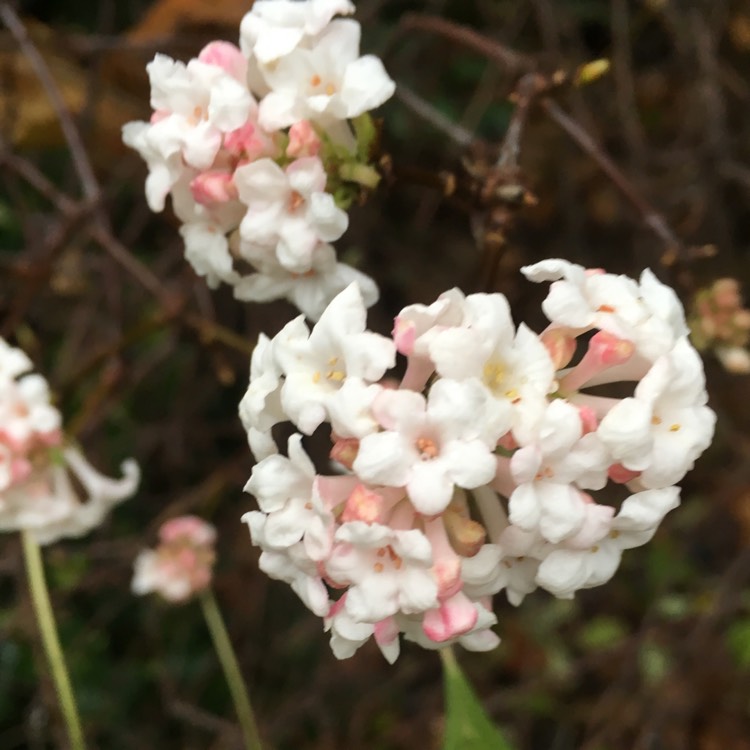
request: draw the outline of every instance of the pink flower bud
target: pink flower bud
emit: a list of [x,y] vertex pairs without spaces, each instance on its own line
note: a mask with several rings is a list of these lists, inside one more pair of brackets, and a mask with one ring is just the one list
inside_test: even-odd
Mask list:
[[237,198],[237,189],[233,180],[233,175],[226,172],[208,171],[197,175],[190,183],[191,192],[196,202],[205,205],[228,202]]
[[589,350],[603,365],[612,366],[623,364],[631,358],[635,351],[635,346],[632,342],[625,340],[605,331],[600,331],[593,336],[589,343]]
[[194,516],[184,516],[168,520],[159,530],[160,543],[156,551],[146,550],[139,555],[135,563],[135,575],[132,589],[137,593],[157,592],[168,601],[182,602],[210,586],[215,555],[213,547],[216,536],[215,527]]
[[555,369],[561,369],[567,366],[575,353],[577,344],[576,338],[568,333],[566,329],[554,328],[549,328],[541,334],[540,338],[555,365]]
[[221,41],[212,41],[199,54],[198,59],[203,63],[217,66],[221,68],[240,82],[244,82],[247,74],[247,61],[239,48],[229,42]]
[[335,441],[329,455],[332,460],[337,462],[351,470],[359,449],[359,440],[355,438],[341,438],[335,437]]
[[259,133],[256,126],[252,122],[248,122],[239,128],[225,135],[223,145],[228,153],[238,158],[242,158],[248,162],[253,161],[266,152],[266,143]]
[[290,128],[289,133],[289,143],[286,150],[286,156],[293,157],[315,156],[319,153],[321,146],[321,141],[310,122],[306,120],[302,120],[293,124]]
[[367,523],[376,523],[381,522],[385,505],[383,497],[378,493],[368,489],[362,484],[358,484],[354,489],[347,499],[341,518],[343,522],[354,521],[363,521]]
[[621,464],[614,464],[609,467],[607,474],[613,482],[620,484],[624,484],[640,476],[641,472],[639,471],[633,471],[626,468]]
[[439,607],[428,611],[425,615],[423,621],[423,630],[426,636],[431,640],[438,643],[444,642],[470,631],[476,624],[478,617],[476,606],[464,595],[460,592],[449,599],[441,603]]
[[581,420],[583,433],[584,435],[593,432],[595,432],[598,426],[598,420],[595,410],[588,406],[577,406]]
[[394,328],[392,334],[395,345],[398,352],[406,356],[410,356],[413,352],[416,339],[416,328],[413,322],[397,316],[394,321]]

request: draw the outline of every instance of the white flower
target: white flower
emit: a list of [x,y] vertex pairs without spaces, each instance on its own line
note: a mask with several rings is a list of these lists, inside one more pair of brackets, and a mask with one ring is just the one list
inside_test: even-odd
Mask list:
[[[431,649],[441,648],[457,643],[468,650],[481,652],[495,649],[501,640],[489,629],[497,623],[497,619],[485,603],[469,601],[459,594],[455,603],[445,603],[430,616],[435,622],[428,621],[426,627],[424,621],[427,616],[421,619],[399,615],[396,620],[407,640],[414,641],[424,648]],[[426,631],[432,632],[432,638]]]
[[537,336],[523,324],[515,332],[506,298],[499,294],[474,294],[464,300],[464,315],[461,325],[440,329],[429,337],[427,348],[437,371],[441,376],[458,380],[477,378],[482,382],[497,403],[506,412],[505,431],[512,430],[516,439],[523,442],[529,439],[546,405],[546,396],[552,390],[554,381],[554,365],[545,346]]
[[287,127],[303,119],[322,122],[350,119],[379,106],[392,96],[396,86],[388,76],[380,59],[373,55],[359,57],[360,25],[352,20],[337,20],[330,23],[315,39],[310,48],[298,47],[272,65],[261,69],[265,81],[271,90],[262,100],[259,113],[259,120],[263,127],[270,130]]
[[538,584],[559,598],[571,598],[578,589],[597,586],[607,582],[613,576],[619,565],[623,550],[643,545],[651,539],[664,516],[679,504],[679,487],[670,487],[665,489],[649,490],[632,495],[625,500],[607,535],[586,550],[570,550],[563,546],[549,553],[539,567],[536,580]]
[[206,589],[210,585],[215,557],[214,546],[217,533],[212,525],[195,516],[184,516],[171,519],[162,525],[159,531],[160,544],[156,550],[143,550],[134,561],[135,572],[131,587],[134,593],[141,595],[152,592],[157,592],[168,601],[175,602],[185,601],[195,594]]
[[32,449],[35,443],[54,443],[58,441],[61,418],[59,411],[51,405],[48,384],[42,376],[31,372],[16,380],[0,381],[0,442],[5,443],[14,451],[25,452]]
[[336,658],[343,659],[349,658],[367,641],[373,636],[382,653],[389,663],[393,664],[398,657],[400,650],[398,627],[393,618],[387,618],[375,624],[357,621],[350,615],[345,606],[347,594],[344,594],[332,607],[325,620],[325,630],[331,632],[331,648]]
[[280,298],[287,298],[309,319],[317,321],[333,298],[355,281],[359,285],[365,307],[371,307],[378,300],[378,288],[370,277],[345,264],[337,262],[334,248],[326,243],[319,243],[312,252],[310,269],[302,274],[291,272],[283,266],[274,255],[258,253],[253,262],[259,272],[244,277],[234,285],[234,297],[242,301],[265,302]]
[[532,282],[553,281],[549,293],[542,306],[545,313],[554,326],[566,327],[582,332],[596,327],[635,344],[640,354],[650,362],[669,351],[677,339],[686,335],[687,329],[681,304],[673,291],[659,282],[650,270],[644,270],[639,284],[626,276],[609,274],[599,270],[590,270],[560,259],[550,259],[520,269]]
[[[114,480],[99,474],[86,460],[81,452],[74,448],[68,448],[63,451],[59,461],[33,471],[29,478],[0,493],[0,530],[26,530],[31,532],[39,544],[50,544],[62,538],[78,537],[87,533],[100,524],[112,507],[133,494],[138,486],[140,474],[137,464],[131,460],[122,463],[123,479]],[[71,481],[71,472],[84,491],[84,497],[80,498]]]
[[31,360],[20,348],[10,346],[4,339],[0,338],[0,383],[13,380],[22,374],[31,370],[33,366]]
[[551,542],[558,542],[577,533],[585,521],[587,499],[580,488],[601,489],[607,482],[608,455],[594,433],[582,436],[582,423],[577,409],[566,401],[554,399],[545,411],[535,442],[516,451],[511,460],[512,475],[518,485],[509,499],[509,518],[512,523],[527,531],[538,528],[543,537]]
[[289,583],[292,589],[313,613],[322,618],[329,611],[330,603],[327,590],[319,574],[317,563],[309,558],[301,542],[281,551],[263,547],[263,527],[267,518],[263,513],[251,512],[244,515],[243,520],[249,525],[253,542],[264,550],[259,559],[259,566],[269,577]]
[[233,260],[229,250],[229,244],[221,228],[214,224],[206,222],[183,224],[179,230],[185,244],[185,257],[199,276],[205,276],[207,285],[214,290],[221,281],[232,284],[239,280],[239,275],[233,269]]
[[246,55],[255,57],[259,63],[266,65],[291,52],[307,37],[315,36],[325,29],[335,15],[354,13],[354,5],[348,0],[308,0],[304,2],[297,0],[256,0],[251,9],[243,18],[240,28],[241,46]]
[[[262,512],[266,514],[263,529],[263,547],[282,550],[301,542],[310,558],[314,560],[321,560],[328,555],[333,538],[333,517],[317,490],[314,466],[302,447],[302,435],[296,434],[289,438],[288,444],[289,458],[279,455],[268,456],[255,466],[250,479],[244,490],[254,495]],[[345,498],[356,482],[343,477],[338,480],[346,485],[341,492]]]
[[432,555],[430,543],[418,529],[396,530],[384,525],[354,521],[342,524],[336,532],[333,551],[324,564],[327,575],[336,586],[348,586],[345,609],[355,621],[375,623],[400,612],[412,614],[426,611],[437,604],[437,585],[431,573]]
[[455,485],[471,488],[486,484],[495,476],[496,464],[493,448],[502,431],[502,423],[482,387],[475,380],[461,383],[444,379],[434,383],[427,400],[420,394],[406,390],[385,390],[377,396],[372,408],[374,415],[386,430],[363,437],[353,469],[365,481],[396,487],[405,486],[414,507],[427,516],[441,513],[451,500]]
[[633,397],[624,399],[615,405],[602,420],[596,433],[609,450],[615,462],[620,462],[626,469],[641,472],[639,479],[645,488],[666,487],[679,481],[711,442],[716,418],[714,412],[705,405],[707,400],[702,364],[699,356],[685,338],[679,340],[670,354],[659,358],[637,386]]
[[212,166],[222,145],[223,137],[245,125],[257,113],[257,104],[245,85],[232,74],[219,65],[193,59],[187,65],[159,53],[147,67],[151,84],[151,103],[156,111],[151,123],[135,122],[126,124],[123,129],[123,141],[139,152],[150,168],[146,186],[147,201],[152,210],[159,211],[163,209],[166,196],[188,167],[204,171]]
[[281,371],[273,355],[273,345],[266,335],[261,333],[258,338],[251,357],[250,376],[248,388],[239,405],[239,415],[246,430],[255,429],[262,432],[270,431],[273,425],[283,420],[285,416],[280,403]]
[[295,273],[305,273],[311,269],[313,251],[320,242],[331,242],[341,237],[348,225],[348,215],[336,206],[332,196],[325,192],[326,176],[321,160],[314,156],[295,160],[285,171],[269,158],[261,159],[240,167],[235,172],[235,183],[241,200],[248,208],[240,226],[240,233],[245,242],[274,247],[278,261],[286,269]]
[[[276,359],[285,377],[281,392],[281,404],[286,415],[306,434],[311,434],[333,410],[337,416],[332,422],[334,430],[342,437],[361,437],[362,412],[378,392],[367,384],[380,380],[387,369],[395,364],[395,348],[391,340],[365,330],[366,313],[359,287],[355,284],[350,285],[333,300],[310,333],[301,316],[290,322],[274,339],[274,351]],[[332,406],[339,398],[338,394],[346,382],[348,395],[342,403],[353,403],[356,407],[353,413]],[[376,428],[374,419],[365,419],[364,429],[371,430]],[[353,390],[359,391],[360,399],[350,397]]]

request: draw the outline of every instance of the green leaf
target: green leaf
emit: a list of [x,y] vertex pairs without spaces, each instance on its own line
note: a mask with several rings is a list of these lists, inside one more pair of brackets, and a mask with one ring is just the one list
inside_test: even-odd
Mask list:
[[744,669],[750,669],[750,619],[742,619],[730,626],[727,636],[727,645],[738,666]]
[[440,651],[443,664],[444,684],[446,710],[445,729],[443,750],[513,750],[511,746],[486,714],[478,698],[463,674],[450,648],[445,648]]

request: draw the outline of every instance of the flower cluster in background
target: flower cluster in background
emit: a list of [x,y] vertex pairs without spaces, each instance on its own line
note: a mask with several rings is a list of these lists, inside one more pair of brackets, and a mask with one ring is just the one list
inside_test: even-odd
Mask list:
[[[31,531],[39,544],[48,544],[61,538],[81,536],[97,526],[114,505],[133,494],[138,485],[139,473],[137,464],[131,460],[123,462],[123,479],[113,480],[99,474],[87,461],[79,449],[64,443],[61,415],[51,403],[48,385],[43,376],[31,372],[32,364],[26,354],[0,340],[0,531]],[[86,497],[81,498],[73,479],[83,488]]]
[[135,574],[131,585],[135,594],[156,592],[168,601],[177,603],[186,601],[210,586],[215,556],[216,530],[212,525],[195,516],[182,516],[167,521],[159,528],[159,546],[154,550],[143,550],[135,560]]
[[747,347],[750,342],[750,310],[744,308],[738,281],[732,278],[722,278],[717,280],[709,287],[701,290],[694,299],[690,324],[693,341],[700,350],[712,349],[727,371],[737,374],[750,374],[750,352]]
[[377,129],[367,113],[387,100],[395,90],[378,57],[359,54],[361,28],[355,20],[333,17],[355,11],[349,0],[257,0],[241,24],[241,48],[227,42],[212,42],[185,65],[159,53],[148,66],[153,112],[150,122],[131,122],[124,127],[124,141],[139,152],[149,167],[145,193],[151,210],[162,211],[168,194],[180,222],[187,260],[212,288],[222,282],[232,285],[237,299],[260,302],[286,297],[310,318],[317,319],[334,295],[356,279],[369,306],[377,300],[377,289],[372,280],[347,265],[339,263],[331,243],[339,239],[348,227],[347,207],[362,190],[376,186],[379,174],[368,164]]
[[[367,330],[362,293],[354,283],[335,298],[311,331],[300,316],[271,339],[262,336],[252,357],[250,383],[239,410],[257,463],[246,487],[260,507],[245,516],[253,542],[261,548],[260,566],[269,576],[286,581],[314,613],[324,618],[336,657],[348,657],[372,636],[390,662],[399,656],[399,633],[430,648],[456,642],[481,651],[496,646],[491,597],[502,589],[514,605],[539,586],[562,599],[611,579],[625,550],[648,542],[665,515],[679,504],[679,482],[711,440],[716,416],[708,407],[701,359],[688,341],[683,310],[674,292],[645,270],[639,281],[550,259],[522,270],[532,282],[553,282],[542,307],[551,324],[539,335],[523,324],[515,327],[504,295],[445,292],[434,304],[408,306],[397,316],[391,339]],[[322,430],[330,435],[330,470],[319,474],[305,450],[302,437]],[[295,426],[285,455],[278,451],[271,428],[286,421]],[[406,360],[402,376],[394,375],[398,353]]]

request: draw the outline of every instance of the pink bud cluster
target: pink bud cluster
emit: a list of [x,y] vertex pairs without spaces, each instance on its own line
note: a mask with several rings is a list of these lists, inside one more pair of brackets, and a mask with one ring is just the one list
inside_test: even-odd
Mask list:
[[740,292],[739,282],[733,278],[722,278],[717,280],[709,287],[701,290],[695,297],[690,322],[693,340],[700,350],[712,349],[727,371],[737,374],[750,374],[750,352],[747,347],[750,340],[750,310],[744,308]]
[[[707,407],[702,362],[688,340],[683,310],[674,292],[645,270],[639,281],[550,259],[522,270],[530,280],[553,282],[543,308],[551,324],[539,334],[513,322],[504,295],[445,292],[432,305],[411,305],[397,315],[391,339],[367,330],[360,290],[353,284],[334,299],[311,331],[300,316],[271,339],[261,337],[252,358],[249,387],[239,409],[257,463],[246,487],[260,507],[244,515],[254,543],[261,548],[260,567],[271,577],[286,581],[312,611],[324,619],[335,655],[345,659],[372,636],[389,661],[398,658],[400,633],[430,649],[457,642],[474,651],[494,648],[492,596],[502,590],[515,606],[538,586],[561,598],[610,580],[625,550],[647,543],[668,511],[679,505],[679,482],[711,440],[716,415]],[[331,464],[320,473],[305,451],[303,437],[329,430]],[[279,453],[270,430],[287,421],[298,430],[289,440],[286,455]],[[401,378],[393,374],[398,354],[405,365]]]
[[[0,339],[0,531],[32,531],[39,544],[48,544],[62,537],[80,536],[98,525],[112,506],[133,493],[138,483],[139,474],[137,465],[131,461],[123,463],[124,479],[117,481],[99,475],[76,448],[64,445],[60,412],[51,404],[48,384],[41,375],[30,372],[33,365],[24,352]],[[87,497],[82,501],[71,480],[71,472],[84,490]]]
[[143,550],[135,560],[135,574],[131,585],[135,594],[156,592],[169,602],[183,602],[210,587],[215,556],[216,531],[212,525],[195,516],[182,516],[167,521],[159,528],[159,546],[154,550]]
[[123,129],[124,142],[139,152],[149,167],[145,193],[151,210],[162,211],[168,194],[180,222],[187,260],[213,289],[222,282],[232,285],[237,299],[260,302],[286,297],[315,320],[333,296],[355,280],[360,283],[368,304],[374,304],[378,291],[370,278],[337,261],[331,242],[339,239],[349,225],[345,207],[363,186],[374,187],[379,175],[366,163],[376,130],[367,113],[393,95],[394,85],[376,56],[359,56],[360,26],[356,21],[333,17],[354,12],[350,0],[257,0],[242,22],[240,47],[221,41],[212,42],[185,65],[159,53],[148,66],[153,112],[150,122],[130,122]]

